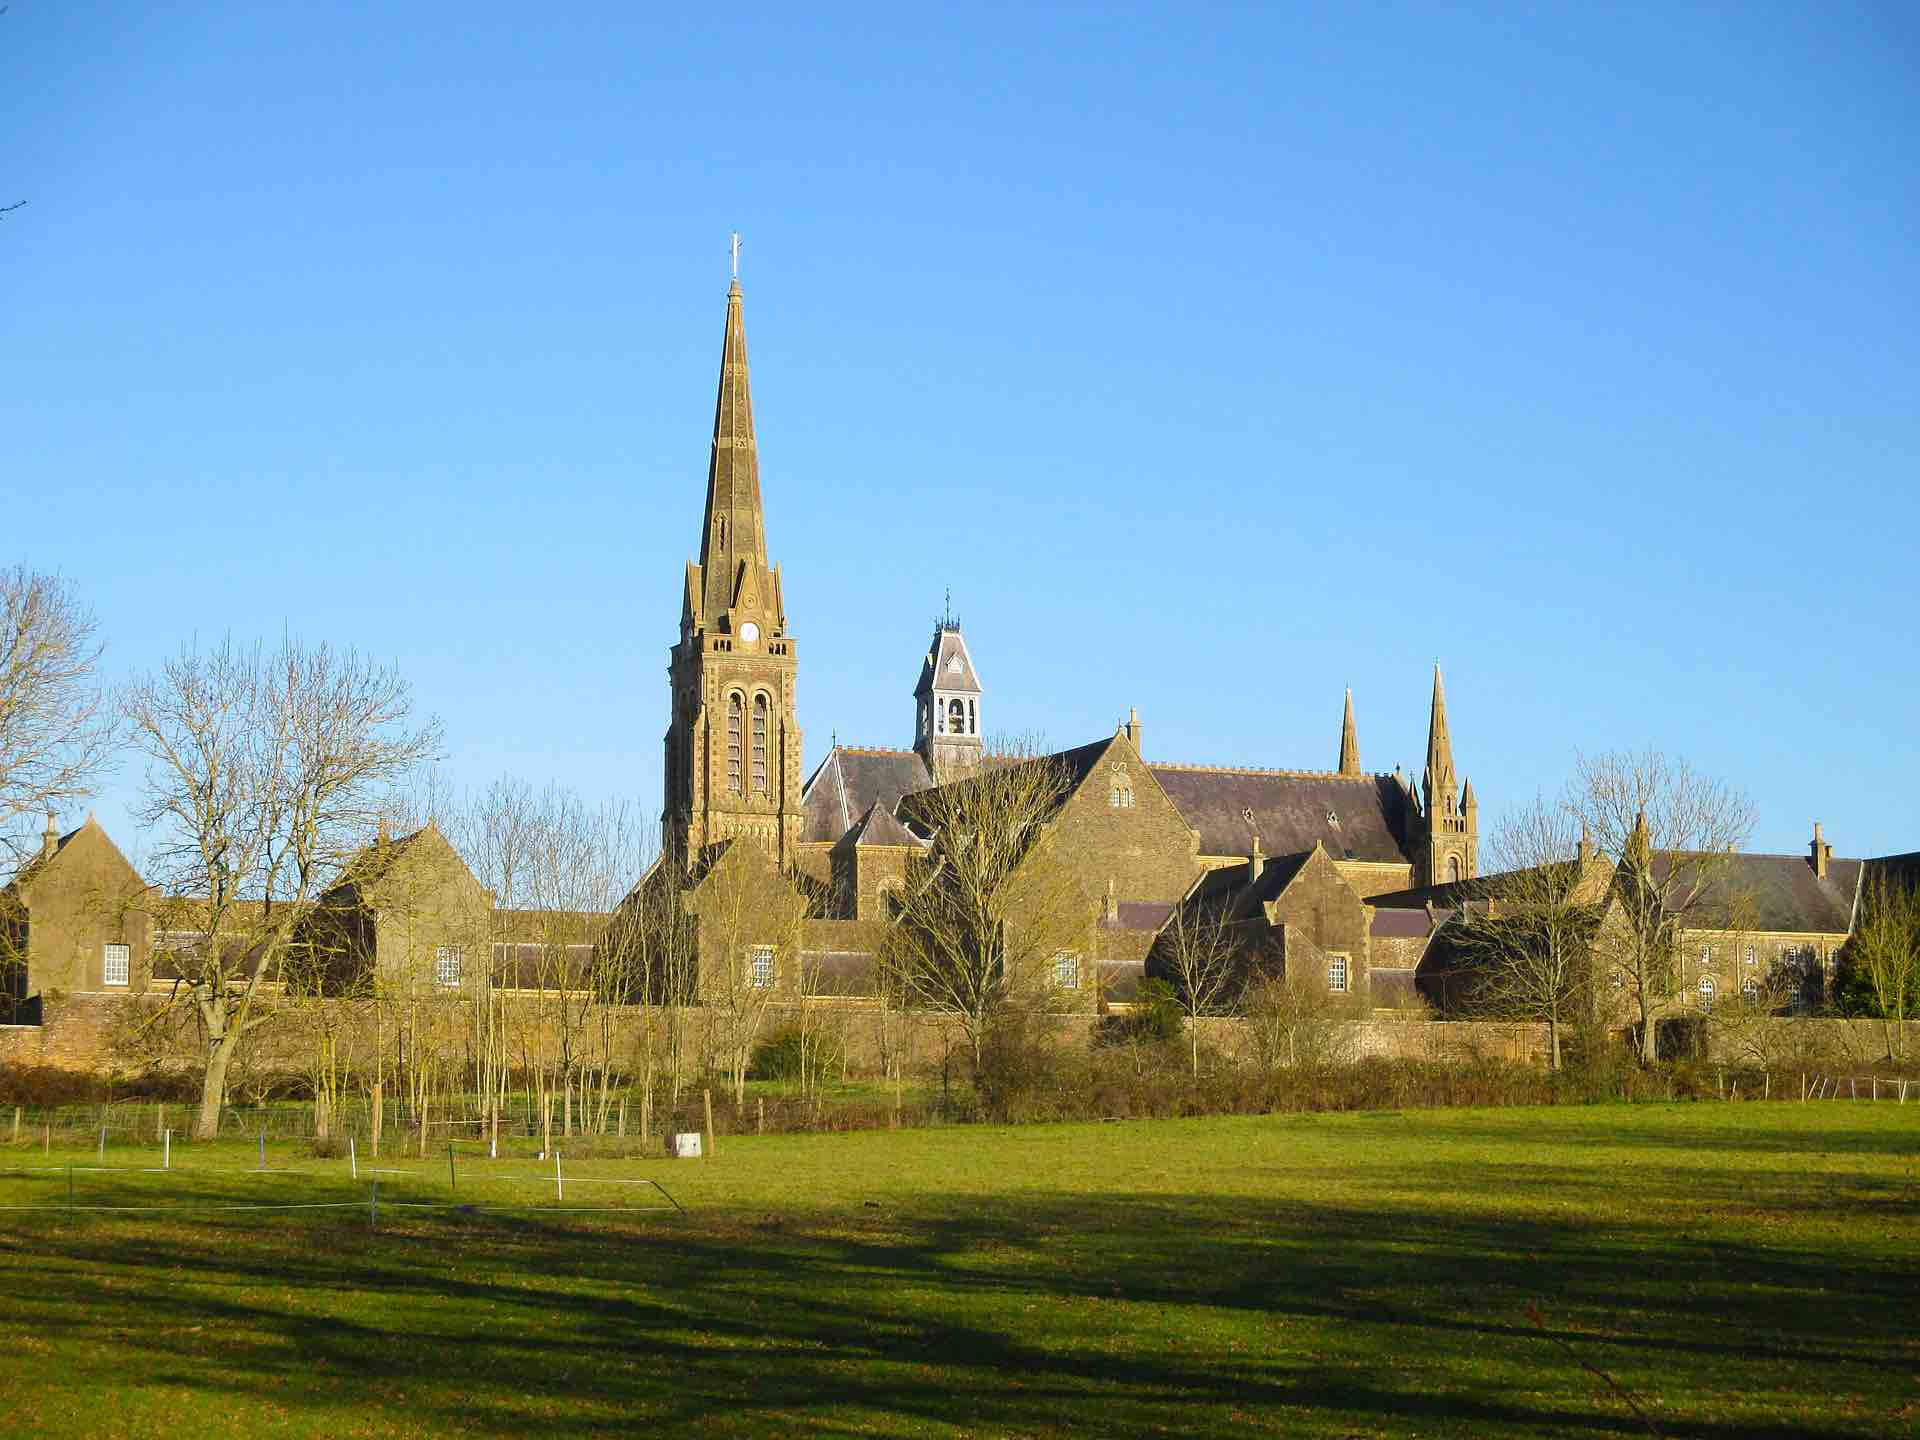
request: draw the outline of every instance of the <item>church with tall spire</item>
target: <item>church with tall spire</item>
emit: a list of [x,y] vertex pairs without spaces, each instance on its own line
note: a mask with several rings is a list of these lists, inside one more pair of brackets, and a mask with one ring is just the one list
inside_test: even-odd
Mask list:
[[796,709],[797,648],[786,619],[779,566],[769,564],[740,284],[736,275],[729,289],[698,560],[687,564],[679,638],[668,663],[671,707],[665,742],[664,821],[667,848],[689,855],[729,839],[748,838],[783,868],[792,862],[801,827],[802,736]]
[[[834,743],[806,770],[797,702],[798,652],[784,606],[780,566],[770,562],[738,270],[729,289],[697,558],[686,566],[679,632],[669,663],[670,712],[664,746],[666,849],[694,871],[743,842],[788,880],[824,953],[845,956],[830,927],[884,917],[887,890],[902,883],[934,837],[917,828],[914,796],[968,779],[995,762],[987,742],[990,695],[950,601],[937,620],[893,733],[911,745]],[[1426,765],[1420,781],[1362,769],[1351,688],[1344,696],[1336,766],[1329,770],[1180,764],[1147,756],[1140,716],[1131,710],[1109,735],[1052,756],[1068,781],[1056,827],[1098,922],[1100,965],[1137,975],[1161,930],[1189,903],[1225,904],[1246,925],[1350,986],[1395,970],[1395,944],[1369,939],[1375,915],[1401,898],[1476,875],[1477,818],[1472,786],[1458,784],[1444,691],[1435,666]]]

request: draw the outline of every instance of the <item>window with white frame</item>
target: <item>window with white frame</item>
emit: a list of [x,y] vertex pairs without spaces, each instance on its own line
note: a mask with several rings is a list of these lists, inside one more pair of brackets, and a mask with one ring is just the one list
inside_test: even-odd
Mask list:
[[435,982],[444,987],[456,987],[461,984],[464,954],[463,947],[450,945],[437,947],[435,954]]
[[749,951],[749,982],[752,988],[771,988],[775,980],[775,949],[769,946],[756,946]]
[[1716,990],[1715,983],[1712,976],[1701,976],[1698,985],[1699,1008],[1703,1013],[1712,1011]]
[[1057,987],[1064,989],[1078,989],[1080,981],[1080,963],[1078,954],[1070,950],[1059,950],[1054,955],[1054,981]]
[[1757,948],[1752,945],[1747,945],[1744,952],[1744,962],[1747,967],[1757,967]]
[[1712,961],[1712,948],[1710,944],[1704,944],[1700,947],[1699,956],[1699,964],[1703,967],[1709,966]]
[[1610,978],[1611,982],[1611,987],[1616,990],[1620,990],[1624,988],[1625,982],[1625,974],[1621,971],[1617,969],[1612,971]]
[[1742,987],[1743,999],[1749,1004],[1754,1004],[1758,1002],[1760,997],[1760,985],[1756,978],[1749,976],[1744,981]]
[[103,984],[123,987],[129,983],[130,947],[125,944],[106,944],[103,949]]
[[1341,954],[1333,954],[1328,957],[1327,980],[1329,990],[1336,993],[1346,993],[1349,987],[1349,969],[1348,956]]

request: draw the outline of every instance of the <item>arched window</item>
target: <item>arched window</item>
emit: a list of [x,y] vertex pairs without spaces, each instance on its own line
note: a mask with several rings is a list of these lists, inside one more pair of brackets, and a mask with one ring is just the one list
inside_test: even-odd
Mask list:
[[1750,1005],[1757,1004],[1760,997],[1760,985],[1756,978],[1749,976],[1744,981],[1742,987],[1742,997]]
[[948,732],[954,734],[966,734],[965,704],[960,698],[953,698],[948,705]]
[[1710,976],[1701,976],[1698,985],[1699,1007],[1702,1012],[1708,1012],[1712,1010],[1716,989],[1714,979]]
[[729,695],[727,709],[727,783],[729,792],[737,794],[742,791],[742,739],[743,705],[742,697],[736,692]]
[[768,746],[769,706],[766,694],[760,694],[755,697],[753,718],[752,743],[753,788],[756,793],[765,793],[768,788]]
[[968,733],[972,735],[978,735],[976,703],[971,699],[967,702],[968,722]]
[[1461,871],[1460,860],[1456,855],[1448,858],[1448,882],[1458,882],[1461,878]]

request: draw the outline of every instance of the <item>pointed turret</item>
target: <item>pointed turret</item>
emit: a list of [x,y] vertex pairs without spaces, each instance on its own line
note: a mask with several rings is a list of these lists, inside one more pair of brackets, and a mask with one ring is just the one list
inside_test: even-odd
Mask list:
[[42,858],[49,858],[57,851],[59,838],[54,813],[49,811],[46,817],[46,823],[43,835],[41,852]]
[[1422,781],[1424,857],[1427,884],[1449,883],[1472,878],[1477,872],[1477,804],[1469,784],[1462,794],[1456,775],[1440,668],[1437,661],[1434,668],[1427,762]]
[[1424,803],[1430,815],[1452,813],[1457,787],[1446,709],[1444,689],[1440,667],[1437,661],[1434,667],[1427,760],[1423,781]]
[[1361,775],[1351,689],[1349,686],[1345,694],[1344,712],[1339,756],[1338,773],[1345,775]]

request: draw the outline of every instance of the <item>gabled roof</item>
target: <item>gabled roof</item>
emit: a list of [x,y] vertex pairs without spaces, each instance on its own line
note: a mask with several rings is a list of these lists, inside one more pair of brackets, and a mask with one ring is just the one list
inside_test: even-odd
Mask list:
[[802,807],[805,818],[802,841],[829,843],[838,841],[875,805],[892,814],[903,795],[932,786],[932,778],[922,757],[914,751],[836,745],[803,786]]
[[[423,853],[435,846],[440,847],[466,869],[465,861],[430,818],[427,824],[404,836],[378,839],[359,850],[343,865],[340,873],[318,898],[319,903],[338,903],[350,900],[355,893],[362,893],[390,874],[403,858],[417,851]],[[468,878],[473,879],[469,868]]]
[[1328,772],[1276,771],[1159,764],[1147,767],[1190,826],[1199,831],[1201,853],[1211,855],[1248,854],[1252,831],[1259,832],[1263,849],[1276,855],[1305,854],[1318,841],[1333,859],[1406,864],[1410,859],[1399,837],[1407,828],[1405,788],[1391,775],[1345,776]]
[[892,813],[876,802],[868,807],[867,811],[842,841],[858,847],[899,847],[925,849],[925,844],[902,824]]

